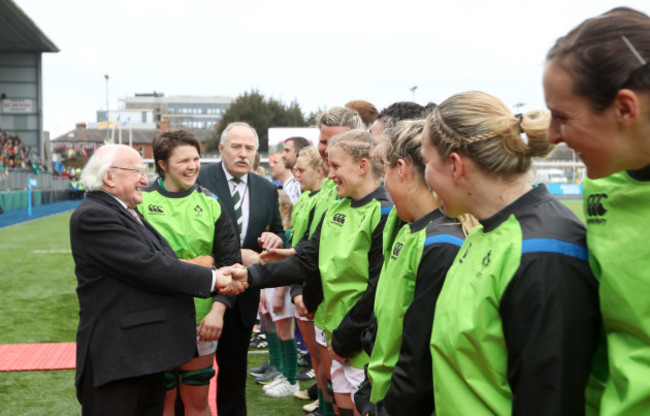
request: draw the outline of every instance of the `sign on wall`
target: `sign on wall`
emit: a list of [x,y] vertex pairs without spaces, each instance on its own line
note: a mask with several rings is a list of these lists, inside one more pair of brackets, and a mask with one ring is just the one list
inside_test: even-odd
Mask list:
[[3,113],[30,113],[34,112],[33,110],[32,99],[4,99],[2,102],[2,107]]

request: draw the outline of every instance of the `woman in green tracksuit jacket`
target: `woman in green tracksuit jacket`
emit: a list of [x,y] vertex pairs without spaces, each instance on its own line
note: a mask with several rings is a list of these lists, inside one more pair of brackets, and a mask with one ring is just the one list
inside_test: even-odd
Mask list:
[[[339,199],[330,205],[309,242],[296,246],[296,255],[282,261],[249,267],[247,276],[252,287],[269,287],[294,283],[306,280],[322,280],[324,299],[319,308],[322,319],[314,324],[323,330],[333,353],[346,359],[346,365],[361,372],[368,359],[361,346],[361,332],[369,325],[377,282],[383,262],[382,247],[382,232],[386,217],[392,206],[392,201],[384,188],[378,185],[382,172],[382,164],[370,156],[372,139],[366,130],[352,130],[330,139],[328,153],[330,169],[328,177],[334,181]],[[333,375],[333,388],[337,405],[342,415],[352,414],[352,392],[341,391]]]
[[[143,216],[167,240],[179,259],[191,261],[206,266],[227,266],[241,262],[239,239],[235,234],[230,220],[216,196],[195,184],[200,168],[199,143],[191,133],[183,130],[174,130],[161,133],[154,139],[153,147],[156,170],[161,177],[142,191],[143,202],[137,207]],[[165,403],[165,414],[173,414],[178,386],[186,410],[192,414],[209,412],[207,396],[211,377],[215,374],[212,365],[220,332],[223,325],[220,313],[215,309],[219,307],[212,299],[195,299],[198,356],[180,367],[178,378],[173,372],[166,373],[168,391]]]
[[429,349],[430,334],[436,300],[447,272],[464,240],[463,230],[459,221],[446,217],[439,209],[439,201],[426,184],[424,178],[425,167],[421,154],[421,140],[424,120],[408,120],[385,132],[386,139],[378,145],[376,151],[383,156],[385,169],[384,183],[395,204],[384,230],[384,264],[378,284],[374,307],[375,320],[364,334],[364,348],[371,354],[367,370],[367,379],[355,396],[355,403],[360,415],[430,415],[433,411],[433,386],[431,374],[431,357]]
[[601,415],[650,415],[650,297],[647,292],[650,285],[650,249],[645,234],[650,200],[650,16],[632,9],[621,7],[585,21],[557,41],[548,54],[544,77],[546,102],[553,115],[548,138],[553,143],[564,142],[576,151],[586,165],[588,178],[584,182],[584,206],[587,225],[587,239],[591,265],[600,285],[600,304],[606,336],[609,374],[600,407]]
[[[426,179],[442,200],[447,215],[455,216],[469,211],[481,222],[467,237],[447,275],[436,306],[431,340],[435,409],[437,415],[580,415],[585,413],[585,392],[600,334],[601,325],[598,304],[598,285],[588,266],[584,226],[564,205],[552,197],[544,185],[532,187],[526,177],[532,157],[547,155],[553,148],[545,139],[549,116],[544,110],[515,116],[502,101],[486,93],[472,91],[453,96],[441,103],[428,119],[423,136],[423,156],[427,163]],[[521,137],[521,131],[527,135],[527,143]]]

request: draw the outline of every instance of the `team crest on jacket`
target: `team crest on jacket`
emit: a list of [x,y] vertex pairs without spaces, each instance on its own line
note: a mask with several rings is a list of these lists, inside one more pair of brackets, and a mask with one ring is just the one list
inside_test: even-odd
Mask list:
[[485,270],[490,264],[491,262],[492,250],[489,250],[485,256],[483,258],[481,262],[481,269],[475,273],[477,278],[483,277],[482,276]]
[[399,242],[396,242],[393,248],[392,254],[391,255],[391,259],[396,260],[400,253],[402,248],[403,248],[403,243]]
[[346,215],[341,213],[336,213],[338,214],[334,214],[331,220],[331,224],[332,223],[339,226],[343,226],[345,222],[345,219]]
[[164,215],[163,207],[159,205],[149,204],[147,207],[148,212],[152,215]]
[[195,212],[197,217],[200,217],[203,211],[203,209],[197,204],[194,209]]
[[603,204],[608,197],[607,193],[595,193],[588,196],[586,201],[587,207],[587,224],[600,223],[605,223],[607,219],[602,218],[608,211]]

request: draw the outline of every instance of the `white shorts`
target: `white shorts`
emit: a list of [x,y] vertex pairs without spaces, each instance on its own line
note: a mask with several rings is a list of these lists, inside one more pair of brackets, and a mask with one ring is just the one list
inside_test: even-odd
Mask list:
[[321,329],[316,326],[314,326],[316,343],[317,342],[320,346],[327,347],[328,345],[326,337],[325,331]]
[[274,322],[282,319],[291,318],[295,315],[295,307],[292,302],[290,292],[290,288],[287,288],[285,292],[283,305],[282,309],[278,311],[274,311],[272,306],[274,301],[276,292],[277,292],[278,288],[267,288],[263,290],[266,302],[266,308],[265,313],[269,314]]
[[363,369],[359,369],[352,366],[348,363],[342,364],[335,360],[332,360],[331,373],[332,386],[334,393],[345,394],[350,394],[354,401],[354,393],[358,390],[358,386],[365,380],[365,374]]
[[[207,355],[216,352],[218,341],[199,341],[199,338],[197,334],[197,345],[198,355],[201,356]],[[198,325],[197,327],[197,332],[198,330]]]
[[300,315],[296,309],[295,316],[294,314],[295,318],[301,321],[309,322],[313,322],[313,319],[309,319]]

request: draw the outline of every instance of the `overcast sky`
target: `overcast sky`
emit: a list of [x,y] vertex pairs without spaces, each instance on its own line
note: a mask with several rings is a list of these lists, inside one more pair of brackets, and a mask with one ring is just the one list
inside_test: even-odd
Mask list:
[[43,55],[44,128],[54,137],[73,129],[76,122],[96,121],[96,110],[107,108],[105,74],[109,75],[108,96],[110,110],[117,108],[119,99],[139,93],[161,92],[167,95],[223,95],[235,97],[254,88],[265,95],[287,102],[296,99],[305,113],[356,99],[369,100],[380,110],[393,102],[413,99],[411,87],[418,86],[413,97],[419,103],[438,102],[455,93],[472,89],[484,90],[501,98],[511,107],[524,102],[523,111],[544,107],[541,80],[545,55],[556,39],[586,18],[623,4],[650,13],[650,0],[633,0],[623,3],[602,0],[490,1],[466,0],[431,1],[335,0],[318,1],[290,0],[269,1],[159,0],[13,0],[61,51]]

